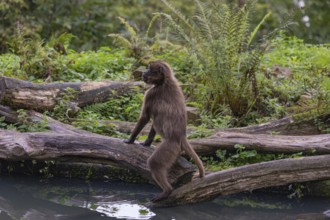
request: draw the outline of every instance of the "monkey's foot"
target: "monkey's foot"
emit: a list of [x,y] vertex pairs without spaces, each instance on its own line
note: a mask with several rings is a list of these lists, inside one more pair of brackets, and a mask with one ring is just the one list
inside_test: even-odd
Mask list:
[[145,142],[140,142],[139,144],[145,147],[151,147],[151,142],[150,144]]
[[171,193],[173,191],[166,191],[164,192],[163,192],[157,195],[153,198],[150,200],[153,202],[158,202],[162,200],[167,198]]
[[123,142],[127,144],[133,144],[135,142],[131,140],[124,140]]

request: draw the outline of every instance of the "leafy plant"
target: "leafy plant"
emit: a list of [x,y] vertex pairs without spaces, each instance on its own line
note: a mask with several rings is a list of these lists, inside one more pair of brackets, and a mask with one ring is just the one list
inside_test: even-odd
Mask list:
[[290,68],[294,73],[302,71],[306,69],[319,69],[325,72],[330,69],[330,64],[329,45],[319,45],[307,44],[301,39],[297,37],[293,36],[287,36],[284,32],[280,32],[279,36],[278,36],[272,40],[271,45],[270,52],[265,55],[261,65],[262,69],[266,70],[274,65],[278,65]]
[[65,89],[65,90],[61,96],[61,98],[59,98],[57,104],[54,108],[50,115],[58,120],[62,121],[64,122],[69,120],[70,118],[70,114],[69,116],[70,111],[75,111],[75,114],[78,109],[76,110],[74,109],[79,108],[75,105],[77,104],[73,101],[75,100],[77,91],[69,87]]
[[[330,81],[327,73],[330,67],[326,60],[330,60],[329,49],[326,45],[317,45],[305,44],[302,40],[295,37],[288,37],[282,33],[278,37],[273,40],[270,47],[270,51],[266,54],[261,64],[261,69],[267,74],[258,76],[258,80],[263,88],[260,95],[264,97],[263,101],[267,114],[272,118],[278,118],[289,112],[300,115],[303,114],[302,118],[307,118],[320,116],[327,113],[329,108],[330,102]],[[279,66],[288,69],[291,73],[291,77],[279,77],[272,73],[274,66]],[[264,76],[271,73],[268,77]]]
[[118,132],[116,130],[115,126],[111,124],[105,124],[97,120],[97,115],[94,113],[90,112],[90,114],[82,119],[78,119],[77,121],[73,122],[73,125],[77,127],[94,133],[111,136],[117,136]]
[[79,53],[72,51],[65,57],[66,63],[66,69],[63,74],[61,78],[66,81],[76,81],[99,80],[109,79],[114,80],[125,80],[129,79],[133,63],[135,62],[135,59],[130,58],[126,58],[123,50],[115,50],[108,47],[103,47],[96,51],[84,51]]
[[26,78],[35,79],[59,79],[61,71],[63,67],[61,56],[66,53],[68,43],[73,36],[69,34],[63,34],[56,38],[52,38],[48,43],[48,44],[39,38],[34,36],[30,36],[25,32],[21,26],[17,26],[17,32],[16,37],[12,39],[9,43],[10,48],[13,53],[20,56],[19,69],[16,70],[18,75],[24,75],[25,73]]
[[0,128],[9,129],[15,129],[21,132],[39,132],[48,130],[48,122],[45,117],[40,121],[33,121],[33,120],[26,110],[21,109],[16,112],[20,113],[18,115],[18,122],[14,124],[11,124],[5,123],[5,117],[0,117]]
[[135,61],[134,59],[125,57],[123,50],[113,50],[107,47],[103,47],[96,51],[87,51],[79,53],[69,49],[69,43],[75,36],[65,33],[56,37],[52,36],[47,43],[37,37],[30,36],[20,28],[17,28],[17,36],[11,40],[9,44],[12,53],[6,54],[0,56],[0,75],[2,75],[34,81],[85,81],[90,80],[119,79],[124,80],[129,78],[132,65]]
[[[196,15],[190,19],[185,17],[180,11],[175,8],[166,0],[161,1],[170,8],[175,18],[168,14],[164,13],[157,13],[163,16],[182,41],[186,43],[190,55],[195,69],[199,73],[194,75],[195,80],[200,82],[199,86],[196,90],[199,94],[200,101],[206,106],[206,110],[210,111],[215,114],[219,112],[221,106],[226,105],[230,108],[233,116],[243,117],[251,111],[253,107],[258,107],[259,99],[259,88],[256,76],[261,59],[265,51],[266,45],[257,44],[253,49],[252,44],[253,40],[258,30],[269,14],[267,14],[254,31],[250,32],[250,18],[255,7],[256,1],[248,1],[244,7],[240,8],[233,4],[228,5],[220,1],[213,1],[209,4],[195,0],[197,11]],[[273,33],[268,36],[272,37],[276,31],[286,27],[292,23],[287,21]]]
[[188,135],[188,139],[201,138],[203,138],[211,135],[214,133],[210,130],[206,129],[202,127],[197,127],[195,131],[189,134]]
[[119,21],[124,25],[128,33],[128,37],[126,37],[122,34],[109,34],[108,36],[114,38],[117,43],[126,49],[128,57],[134,57],[138,62],[138,64],[144,64],[143,59],[149,59],[146,57],[151,55],[151,49],[149,45],[148,44],[148,37],[149,31],[151,27],[155,21],[159,16],[160,15],[155,15],[151,20],[148,26],[148,29],[143,37],[140,37],[134,27],[129,24],[126,20],[121,17],[118,17]]
[[7,123],[5,123],[5,117],[3,116],[4,117],[0,117],[0,128],[6,128],[7,127]]
[[255,150],[246,150],[244,146],[240,144],[237,144],[234,146],[235,150],[234,152],[230,152],[226,150],[217,150],[215,156],[201,158],[206,162],[206,166],[208,170],[215,171],[226,169],[239,166],[267,161],[275,160],[287,158],[297,158],[302,156],[302,153],[288,154],[289,155],[283,154],[260,153]]
[[92,113],[97,115],[95,116],[100,120],[113,120],[132,121],[136,121],[140,113],[141,105],[143,101],[143,93],[136,93],[112,99],[104,103],[97,103],[86,107],[78,114],[78,118],[83,118],[87,115]]

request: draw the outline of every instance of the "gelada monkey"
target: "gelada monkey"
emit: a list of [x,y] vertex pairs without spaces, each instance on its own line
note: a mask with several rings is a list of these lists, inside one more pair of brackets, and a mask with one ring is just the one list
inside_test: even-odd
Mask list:
[[151,173],[152,177],[157,184],[163,191],[151,200],[154,202],[159,201],[169,196],[173,189],[168,180],[168,171],[175,162],[183,150],[194,160],[198,167],[199,171],[199,176],[203,177],[205,173],[202,162],[187,140],[186,135],[186,131],[187,119],[183,93],[180,88],[171,68],[165,61],[157,60],[150,63],[147,70],[144,72],[142,77],[144,82],[153,85],[145,94],[144,100],[140,117],[130,137],[125,143],[133,144],[137,136],[150,119],[152,120],[152,127],[147,139],[143,144],[145,146],[150,146],[157,132],[162,138],[162,143],[155,150],[152,155],[148,158],[147,163]]

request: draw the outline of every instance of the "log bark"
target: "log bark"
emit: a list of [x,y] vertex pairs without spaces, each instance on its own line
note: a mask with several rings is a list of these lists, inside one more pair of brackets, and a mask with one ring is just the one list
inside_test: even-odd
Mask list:
[[67,82],[59,83],[38,84],[6,77],[0,77],[0,104],[8,105],[13,108],[31,109],[39,111],[52,110],[57,103],[64,95],[67,88],[70,88],[76,91],[76,100],[71,100],[76,103],[78,107],[83,107],[94,103],[103,102],[115,97],[118,97],[136,90],[138,88],[142,88],[143,82],[120,82],[112,81],[94,82],[72,83]]
[[[241,133],[262,134],[267,134],[288,135],[315,135],[323,133],[315,124],[315,118],[310,119],[302,120],[304,119],[297,120],[292,116],[288,116],[281,119],[272,121],[270,122],[257,125],[247,126],[248,127],[235,128],[225,129],[222,131],[237,132]],[[323,117],[329,118],[329,115]]]
[[[240,133],[226,130],[228,131],[221,131],[210,137],[206,138],[190,140],[190,143],[199,155],[207,155],[215,153],[218,150],[227,150],[231,151],[235,150],[234,146],[237,144],[242,144],[246,150],[257,150],[258,152],[269,153],[285,153],[289,154],[302,152],[306,154],[330,154],[330,134],[326,134],[306,136],[271,135],[267,134]],[[45,118],[48,122],[48,126],[50,130],[59,133],[64,133],[82,135],[91,135],[103,137],[103,136],[88,132],[74,127],[70,125],[59,122],[51,118],[34,111],[29,111],[28,113],[34,121],[39,121]],[[17,123],[17,113],[9,108],[0,105],[0,115],[5,116],[7,122]],[[136,123],[126,122],[114,122],[108,121],[104,123],[113,123],[118,127],[120,131],[130,133]],[[142,132],[142,134],[147,134],[150,129],[150,125],[148,126]],[[188,133],[194,131],[193,128],[189,128]]]
[[[291,116],[287,116],[287,117],[277,120],[262,124],[249,126],[245,127],[224,129],[207,129],[214,133],[221,131],[225,132],[244,133],[254,134],[287,135],[297,136],[304,135],[312,135],[323,134],[314,123],[314,119],[306,120],[296,120]],[[135,124],[134,122],[112,121],[101,121],[105,124],[111,123],[109,124],[115,124],[119,131],[126,133],[131,133],[134,128]],[[193,127],[187,127],[187,132],[188,134],[197,130]],[[144,134],[147,134],[149,128],[150,130],[150,124],[149,126],[144,132]],[[326,125],[330,125],[329,121]],[[330,118],[328,115],[327,118]]]
[[158,207],[179,205],[210,200],[218,196],[233,194],[240,192],[249,191],[266,187],[285,185],[291,183],[303,182],[328,179],[330,178],[330,155],[324,155],[320,156],[307,157],[291,159],[285,159],[243,166],[209,174],[202,179],[197,179],[189,183],[174,190],[168,199],[152,205]]
[[[46,160],[69,161],[78,161],[101,164],[116,164],[131,169],[140,173],[145,178],[151,180],[151,176],[146,164],[146,161],[153,151],[153,149],[148,147],[144,147],[138,144],[126,144],[120,139],[112,138],[99,135],[87,134],[82,135],[72,134],[64,134],[49,132],[25,133],[21,133],[13,131],[0,130],[0,159],[17,161],[22,160]],[[169,178],[172,183],[176,182],[182,176],[190,174],[195,171],[195,167],[191,165],[188,161],[180,157],[169,174]]]
[[[53,119],[53,118],[44,115],[32,110],[28,110],[27,113],[32,121],[36,123],[38,123],[42,121],[43,120],[47,120],[47,126],[50,131],[58,133],[82,135],[89,135],[93,134],[93,135],[97,136],[99,135],[93,133],[76,128],[75,127],[68,124],[63,123]],[[0,105],[0,116],[6,117],[5,118],[5,122],[16,124],[14,123],[19,123],[18,118],[18,113],[10,108],[6,106]]]
[[256,134],[241,133],[227,132],[218,132],[218,133],[210,137],[202,139],[194,140],[189,141],[193,147],[198,154],[208,154],[214,152],[219,149],[233,150],[236,144],[240,144],[244,146],[246,150],[257,150],[258,152],[273,153],[287,153],[289,154],[302,152],[308,154],[330,154],[330,134],[315,135],[307,136],[292,136],[278,135]]
[[[33,159],[40,160],[77,161],[94,162],[107,164],[116,163],[138,172],[147,179],[151,179],[149,171],[146,165],[146,160],[154,150],[138,145],[130,145],[124,144],[121,139],[93,136],[65,134],[60,134],[47,132],[29,133],[20,133],[12,131],[0,130],[0,158],[8,160],[29,160]],[[212,199],[217,196],[225,195],[267,187],[283,185],[294,182],[302,182],[327,179],[330,179],[330,155],[317,156],[273,161],[238,167],[219,172],[208,174],[204,178],[195,180],[176,189],[167,200],[153,205],[162,206],[175,205],[198,202]],[[170,176],[171,182],[175,182],[180,177],[195,170],[186,160],[184,163],[178,163],[172,168]]]
[[[84,131],[48,118],[50,123],[50,128],[56,132],[21,133],[4,130],[0,131],[0,158],[8,160],[30,160],[34,159],[41,160],[72,161],[101,164],[114,164],[126,167],[139,173],[145,178],[151,180],[150,173],[146,166],[146,162],[153,150],[139,145],[126,145],[120,139],[110,138]],[[153,205],[158,206],[164,206],[198,202],[210,199],[220,195],[226,195],[265,187],[283,185],[294,182],[301,182],[326,179],[330,178],[330,155],[281,160],[244,166],[209,174],[202,179],[195,180],[175,190],[169,199]],[[256,142],[263,140],[279,152],[289,148],[293,151],[303,151],[310,152],[313,148],[318,153],[329,153],[329,143],[330,135],[302,136],[284,136],[256,135],[240,133],[224,132],[211,137],[204,143],[202,139],[191,142],[197,149],[210,148],[209,152],[219,148],[219,142],[225,147],[232,149],[233,144],[244,143],[247,148],[252,147],[262,151],[268,147]],[[178,178],[192,173],[196,169],[182,157],[171,171],[170,178],[172,183],[178,182]],[[1,110],[7,114],[7,118],[15,120],[15,114],[10,115],[8,109],[2,106]],[[31,116],[38,120],[45,116],[30,110]],[[281,148],[285,141],[288,146]],[[286,139],[283,143],[283,138],[294,138]]]

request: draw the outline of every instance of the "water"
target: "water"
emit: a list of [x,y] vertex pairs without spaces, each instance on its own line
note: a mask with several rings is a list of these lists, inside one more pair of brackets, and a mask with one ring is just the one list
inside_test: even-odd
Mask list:
[[153,197],[159,190],[158,188],[147,184],[133,184],[118,182],[90,181],[55,178],[45,180],[41,180],[35,177],[25,177],[1,177],[0,182],[0,220],[91,220],[124,219],[197,220],[201,219],[206,220],[252,220],[307,219],[330,219],[326,214],[330,215],[330,199],[320,198],[305,198],[301,200],[289,199],[283,195],[272,195],[259,193],[253,194],[248,193],[227,197],[218,198],[213,201],[193,205],[189,205],[166,208],[149,208],[145,206],[149,198]]

